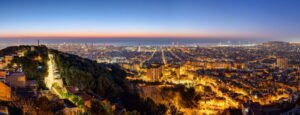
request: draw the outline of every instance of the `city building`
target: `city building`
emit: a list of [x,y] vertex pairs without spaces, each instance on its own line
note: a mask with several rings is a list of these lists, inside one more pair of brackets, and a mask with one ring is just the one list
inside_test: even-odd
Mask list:
[[4,106],[0,106],[0,115],[9,115],[8,107]]
[[111,61],[111,63],[128,63],[128,59],[127,61],[126,57],[113,57]]
[[206,68],[209,69],[231,69],[232,65],[230,62],[227,62],[221,61],[219,62],[207,62],[206,64]]
[[4,56],[4,57],[0,59],[0,69],[3,69],[12,61],[14,56]]
[[181,76],[180,71],[180,66],[176,67],[175,66],[175,71],[177,79],[178,78],[180,78],[180,74]]
[[11,99],[11,88],[6,84],[0,81],[0,100],[2,100],[6,101]]
[[160,77],[161,79],[162,74],[162,70],[161,66],[155,65],[153,65],[147,69],[147,78],[152,81],[159,81]]
[[6,80],[7,82],[11,87],[22,88],[26,87],[26,77],[24,73],[22,72],[16,72],[14,73],[10,73],[7,78]]
[[5,56],[4,59],[5,63],[11,62],[13,60],[13,56]]
[[233,65],[235,69],[244,69],[245,68],[245,64],[243,63],[234,63]]
[[277,62],[276,60],[277,64],[276,62],[277,66],[278,67],[280,67],[278,68],[283,69],[288,68],[288,59],[286,58],[277,58]]
[[35,95],[37,95],[38,83],[34,80],[27,80],[26,82],[26,86],[32,90]]
[[99,57],[96,59],[97,63],[111,63],[111,59],[102,57]]
[[6,73],[7,75],[6,71],[0,70],[0,81],[5,82],[6,80]]
[[0,69],[4,69],[5,65],[5,64],[1,59],[0,61]]

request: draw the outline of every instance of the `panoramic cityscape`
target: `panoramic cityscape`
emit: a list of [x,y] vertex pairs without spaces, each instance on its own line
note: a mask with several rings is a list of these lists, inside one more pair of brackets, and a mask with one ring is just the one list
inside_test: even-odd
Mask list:
[[300,114],[300,13],[300,2],[295,0],[286,1],[276,0],[255,1],[251,0],[218,0],[214,1],[204,0],[190,0],[140,1],[136,0],[120,1],[46,0],[42,1],[34,0],[1,0],[0,6],[0,115],[296,115]]

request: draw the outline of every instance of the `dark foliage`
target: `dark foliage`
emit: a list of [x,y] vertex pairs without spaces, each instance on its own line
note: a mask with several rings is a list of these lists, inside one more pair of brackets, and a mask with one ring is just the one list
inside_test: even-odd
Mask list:
[[[45,88],[43,81],[44,77],[48,74],[47,71],[47,63],[49,54],[53,54],[55,62],[63,80],[65,85],[78,87],[79,89],[88,93],[96,95],[122,105],[130,111],[137,111],[142,114],[147,115],[160,115],[166,113],[166,107],[163,105],[158,105],[154,103],[151,99],[142,99],[135,91],[131,91],[128,87],[129,83],[125,80],[126,72],[121,69],[117,64],[112,65],[108,64],[99,64],[94,61],[87,59],[82,58],[78,56],[61,52],[56,50],[50,49],[44,46],[19,46],[17,47],[9,47],[0,51],[0,56],[16,54],[20,51],[25,51],[26,53],[23,57],[15,58],[14,62],[19,65],[22,66],[23,70],[28,78],[29,79],[37,80],[39,84],[40,89]],[[38,61],[34,59],[38,56],[42,58]],[[96,107],[100,107],[97,104],[93,103]],[[48,100],[39,100],[39,101],[45,102]],[[46,106],[41,108],[50,109]],[[36,68],[41,66],[43,68]],[[98,111],[93,111],[94,112],[100,112]]]

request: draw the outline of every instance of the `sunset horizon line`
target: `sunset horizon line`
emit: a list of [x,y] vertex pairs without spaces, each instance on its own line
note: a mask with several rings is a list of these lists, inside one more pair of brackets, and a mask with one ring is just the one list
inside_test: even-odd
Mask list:
[[83,38],[90,39],[113,39],[124,38],[141,39],[146,38],[161,39],[183,39],[181,38],[190,39],[221,39],[219,40],[226,39],[242,39],[240,40],[247,39],[268,39],[272,38],[273,39],[278,39],[265,35],[258,35],[248,36],[238,35],[226,34],[216,33],[215,35],[209,34],[194,34],[174,33],[134,33],[136,34],[128,33],[105,33],[107,34],[99,33],[88,34],[84,33],[77,33],[75,32],[73,33],[64,34],[60,33],[54,33],[46,34],[42,33],[28,34],[0,34],[0,39],[34,39],[38,38],[45,39],[72,39],[85,39]]

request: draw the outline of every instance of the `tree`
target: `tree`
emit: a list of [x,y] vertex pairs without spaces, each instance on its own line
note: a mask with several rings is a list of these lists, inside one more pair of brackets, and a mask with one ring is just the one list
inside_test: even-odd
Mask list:
[[91,107],[91,109],[90,109],[92,113],[99,114],[108,115],[112,115],[112,110],[110,110],[111,108],[106,107],[104,104],[97,100],[92,100]]

